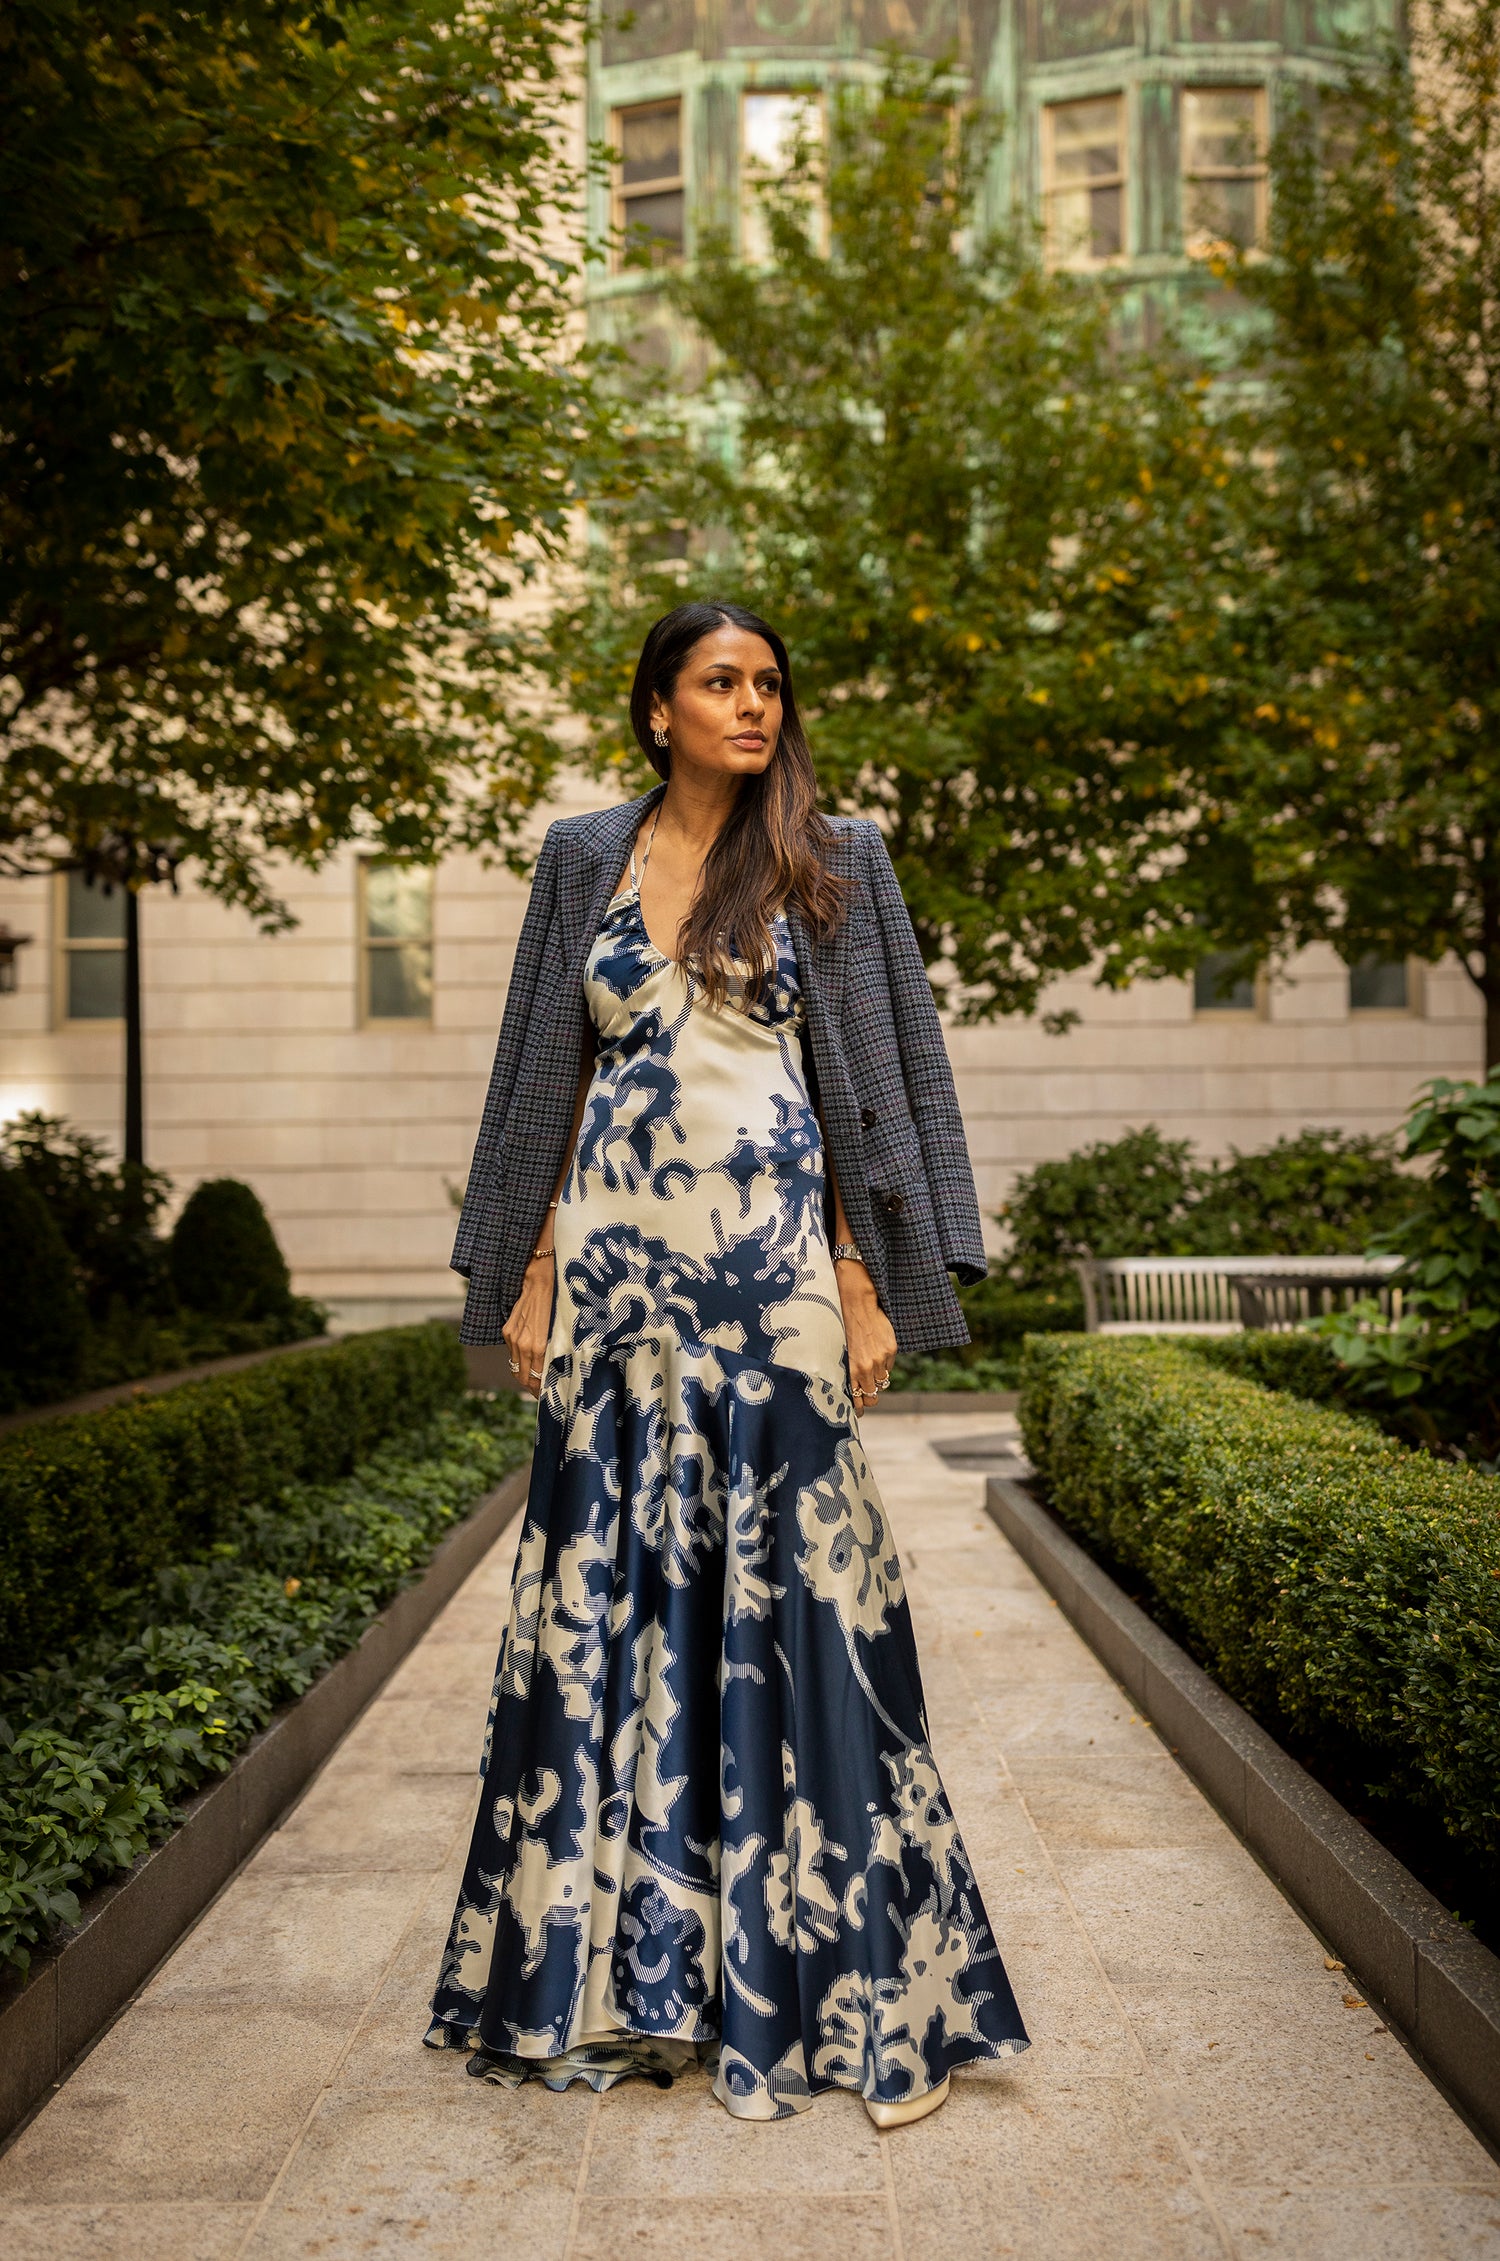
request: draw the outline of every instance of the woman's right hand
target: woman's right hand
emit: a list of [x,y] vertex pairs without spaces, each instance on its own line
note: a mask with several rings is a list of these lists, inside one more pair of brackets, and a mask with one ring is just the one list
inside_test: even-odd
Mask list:
[[537,1399],[545,1370],[545,1355],[550,1329],[554,1282],[554,1261],[549,1259],[532,1258],[525,1273],[521,1291],[501,1334],[509,1354],[512,1372],[517,1374],[522,1392]]

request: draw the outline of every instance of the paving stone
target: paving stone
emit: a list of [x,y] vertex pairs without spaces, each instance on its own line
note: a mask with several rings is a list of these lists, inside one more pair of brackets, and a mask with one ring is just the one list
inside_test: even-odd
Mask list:
[[207,2203],[142,2201],[134,2204],[0,2204],[0,2249],[9,2261],[134,2261],[149,2253],[154,2261],[232,2261],[255,2221],[257,2209],[254,2204],[224,2205]]
[[594,2200],[582,2209],[567,2261],[633,2261],[637,2255],[658,2261],[754,2261],[892,2261],[896,2259],[891,2220],[883,2201],[865,2198],[846,2200],[800,2196],[717,2201],[678,2197],[651,2204]]
[[292,2148],[337,2059],[343,2038],[335,2021],[290,2005],[148,2004],[142,2000],[123,2016],[0,2160],[0,2204],[16,2199],[106,2205],[122,2201],[242,2200],[263,2197]]

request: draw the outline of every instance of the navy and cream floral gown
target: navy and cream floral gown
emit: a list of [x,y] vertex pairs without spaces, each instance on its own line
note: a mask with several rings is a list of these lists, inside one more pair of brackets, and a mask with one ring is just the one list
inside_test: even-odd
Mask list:
[[716,2063],[715,2094],[739,2117],[782,2118],[833,2086],[891,2102],[927,2090],[965,2062],[1027,2047],[1026,2034],[932,1755],[901,1569],[854,1419],[840,1302],[824,1222],[824,1155],[802,1061],[803,1008],[790,936],[779,921],[777,975],[754,1003],[742,991],[718,1011],[645,934],[632,858],[631,885],[611,904],[586,966],[598,1061],[556,1221],[557,1290],[529,1497],[482,1763],[484,1790],[427,2035],[430,2045],[468,2048],[476,2075],[604,2085],[633,2072],[663,2080],[699,2057]]

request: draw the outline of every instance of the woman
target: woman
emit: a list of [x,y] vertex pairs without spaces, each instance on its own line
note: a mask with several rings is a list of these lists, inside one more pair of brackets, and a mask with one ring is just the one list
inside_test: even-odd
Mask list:
[[784,644],[762,620],[732,604],[686,604],[653,626],[630,701],[633,730],[666,783],[630,806],[554,824],[539,856],[453,1262],[469,1279],[465,1340],[504,1340],[525,1387],[541,1396],[533,1474],[483,1760],[486,1782],[427,2040],[471,2051],[469,2071],[499,2081],[670,2077],[698,2057],[716,2061],[715,2094],[736,2116],[783,2118],[830,2086],[856,2090],[880,2126],[920,2117],[943,2101],[952,2068],[1028,2042],[932,1757],[900,1568],[857,1431],[898,1353],[967,1340],[948,1270],[972,1280],[985,1268],[972,1179],[932,994],[877,827],[822,818]]

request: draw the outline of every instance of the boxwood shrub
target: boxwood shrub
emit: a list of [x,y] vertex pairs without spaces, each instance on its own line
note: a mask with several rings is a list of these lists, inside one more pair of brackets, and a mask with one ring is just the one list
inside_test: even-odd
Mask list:
[[337,1479],[390,1435],[422,1426],[465,1390],[465,1369],[455,1330],[439,1322],[364,1335],[91,1413],[42,1422],[0,1438],[0,1671],[14,1671],[53,1655],[99,1623],[119,1589],[135,1586],[160,1566],[210,1547],[248,1504],[271,1499],[289,1482]]
[[1500,1479],[1403,1448],[1369,1421],[1225,1370],[1194,1345],[1102,1337],[1029,1337],[1022,1363],[1021,1432],[1054,1509],[1116,1561],[1141,1575],[1208,1670],[1268,1726],[1286,1725],[1316,1745],[1353,1742],[1380,1757],[1388,1780],[1476,1852],[1500,1852]]
[[530,1450],[534,1413],[527,1400],[469,1399],[379,1447],[353,1474],[333,1483],[294,1483],[220,1517],[220,1535],[206,1552],[158,1566],[141,1585],[116,1593],[109,1619],[69,1653],[0,1679],[0,1962],[26,1968],[32,1948],[79,1915],[78,1890],[119,1872],[173,1825],[175,1808],[186,1795],[227,1766],[249,1737],[355,1642],[383,1605],[422,1570],[440,1536]]

